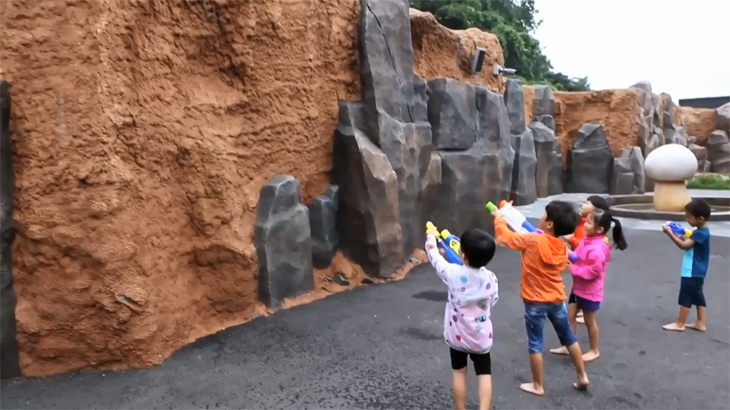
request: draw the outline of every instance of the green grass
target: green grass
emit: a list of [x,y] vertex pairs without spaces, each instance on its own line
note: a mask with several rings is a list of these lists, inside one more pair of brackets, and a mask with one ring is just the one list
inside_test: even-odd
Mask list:
[[687,188],[692,189],[723,190],[730,190],[730,176],[720,174],[708,173],[703,174],[697,174],[693,180],[688,183]]

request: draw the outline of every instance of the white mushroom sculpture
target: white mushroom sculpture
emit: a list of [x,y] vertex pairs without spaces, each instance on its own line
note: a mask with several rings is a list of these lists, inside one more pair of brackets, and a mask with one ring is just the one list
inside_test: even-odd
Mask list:
[[679,144],[668,144],[659,147],[648,154],[645,160],[645,170],[647,175],[655,180],[654,199],[654,208],[658,211],[682,212],[686,204],[691,200],[686,187],[687,181],[692,179],[697,172],[698,164],[696,157],[687,147]]

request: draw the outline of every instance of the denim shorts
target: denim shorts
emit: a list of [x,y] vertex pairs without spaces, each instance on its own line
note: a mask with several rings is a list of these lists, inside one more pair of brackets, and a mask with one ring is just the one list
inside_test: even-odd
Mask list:
[[577,341],[570,327],[567,310],[566,306],[564,302],[556,303],[538,303],[524,302],[524,317],[528,339],[528,349],[530,354],[543,353],[543,348],[544,336],[543,332],[546,317],[550,321],[559,339],[562,346],[569,346]]
[[693,305],[701,307],[706,307],[706,302],[703,290],[704,278],[700,277],[681,277],[680,288],[678,299],[678,304],[689,309]]

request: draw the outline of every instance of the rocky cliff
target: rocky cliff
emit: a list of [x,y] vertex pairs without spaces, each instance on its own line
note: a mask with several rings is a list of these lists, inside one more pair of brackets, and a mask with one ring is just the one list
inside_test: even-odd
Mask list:
[[[563,191],[564,187],[587,187],[599,193],[613,188],[612,173],[638,181],[637,156],[627,150],[668,129],[654,118],[676,117],[667,101],[634,89],[585,93],[555,93],[547,86],[523,87],[519,82],[492,75],[491,65],[504,63],[497,37],[477,30],[451,31],[437,24],[431,15],[408,9],[406,0],[290,1],[114,0],[65,2],[18,0],[0,4],[1,78],[11,83],[12,108],[6,148],[12,139],[12,170],[0,174],[0,182],[14,176],[14,190],[3,231],[17,233],[12,249],[12,284],[3,263],[3,294],[18,294],[14,311],[3,304],[3,326],[16,323],[19,366],[24,376],[37,376],[77,369],[155,365],[186,343],[275,308],[321,295],[322,288],[351,288],[369,275],[368,282],[402,276],[422,240],[423,223],[428,219],[457,233],[474,224],[490,230],[483,208],[485,201],[510,197],[520,204]],[[686,125],[702,140],[708,115],[683,111]],[[488,50],[482,72],[472,74],[467,64],[476,46]],[[603,163],[608,173],[577,181],[581,168]],[[630,181],[624,189],[643,192],[645,185]],[[323,279],[324,268],[341,274]],[[3,333],[15,346],[15,334]]]

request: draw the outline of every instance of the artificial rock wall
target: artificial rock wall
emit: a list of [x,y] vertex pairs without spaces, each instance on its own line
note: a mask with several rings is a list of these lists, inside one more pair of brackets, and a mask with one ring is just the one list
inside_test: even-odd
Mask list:
[[[453,31],[438,25],[430,14],[409,9],[405,0],[289,1],[209,1],[185,0],[43,2],[17,0],[0,5],[1,77],[10,83],[13,102],[9,133],[12,144],[15,210],[3,231],[17,233],[12,249],[12,280],[3,267],[3,296],[17,294],[15,310],[3,306],[3,354],[18,345],[18,364],[10,373],[37,376],[77,369],[139,367],[157,364],[182,345],[282,305],[286,300],[335,285],[356,286],[352,278],[360,271],[376,279],[404,269],[421,242],[426,219],[457,232],[474,225],[490,229],[483,207],[485,201],[510,197],[521,204],[574,187],[580,168],[602,160],[608,172],[578,183],[599,190],[643,192],[637,156],[641,121],[660,111],[642,112],[637,89],[577,94],[553,92],[546,86],[529,87],[491,75],[491,64],[504,64],[497,37],[477,30]],[[482,73],[470,74],[467,63],[475,46],[489,50]],[[703,113],[686,115],[687,129],[697,129],[698,143],[708,139]],[[317,275],[330,264],[342,272],[323,284]],[[17,326],[17,337],[4,329]]]

